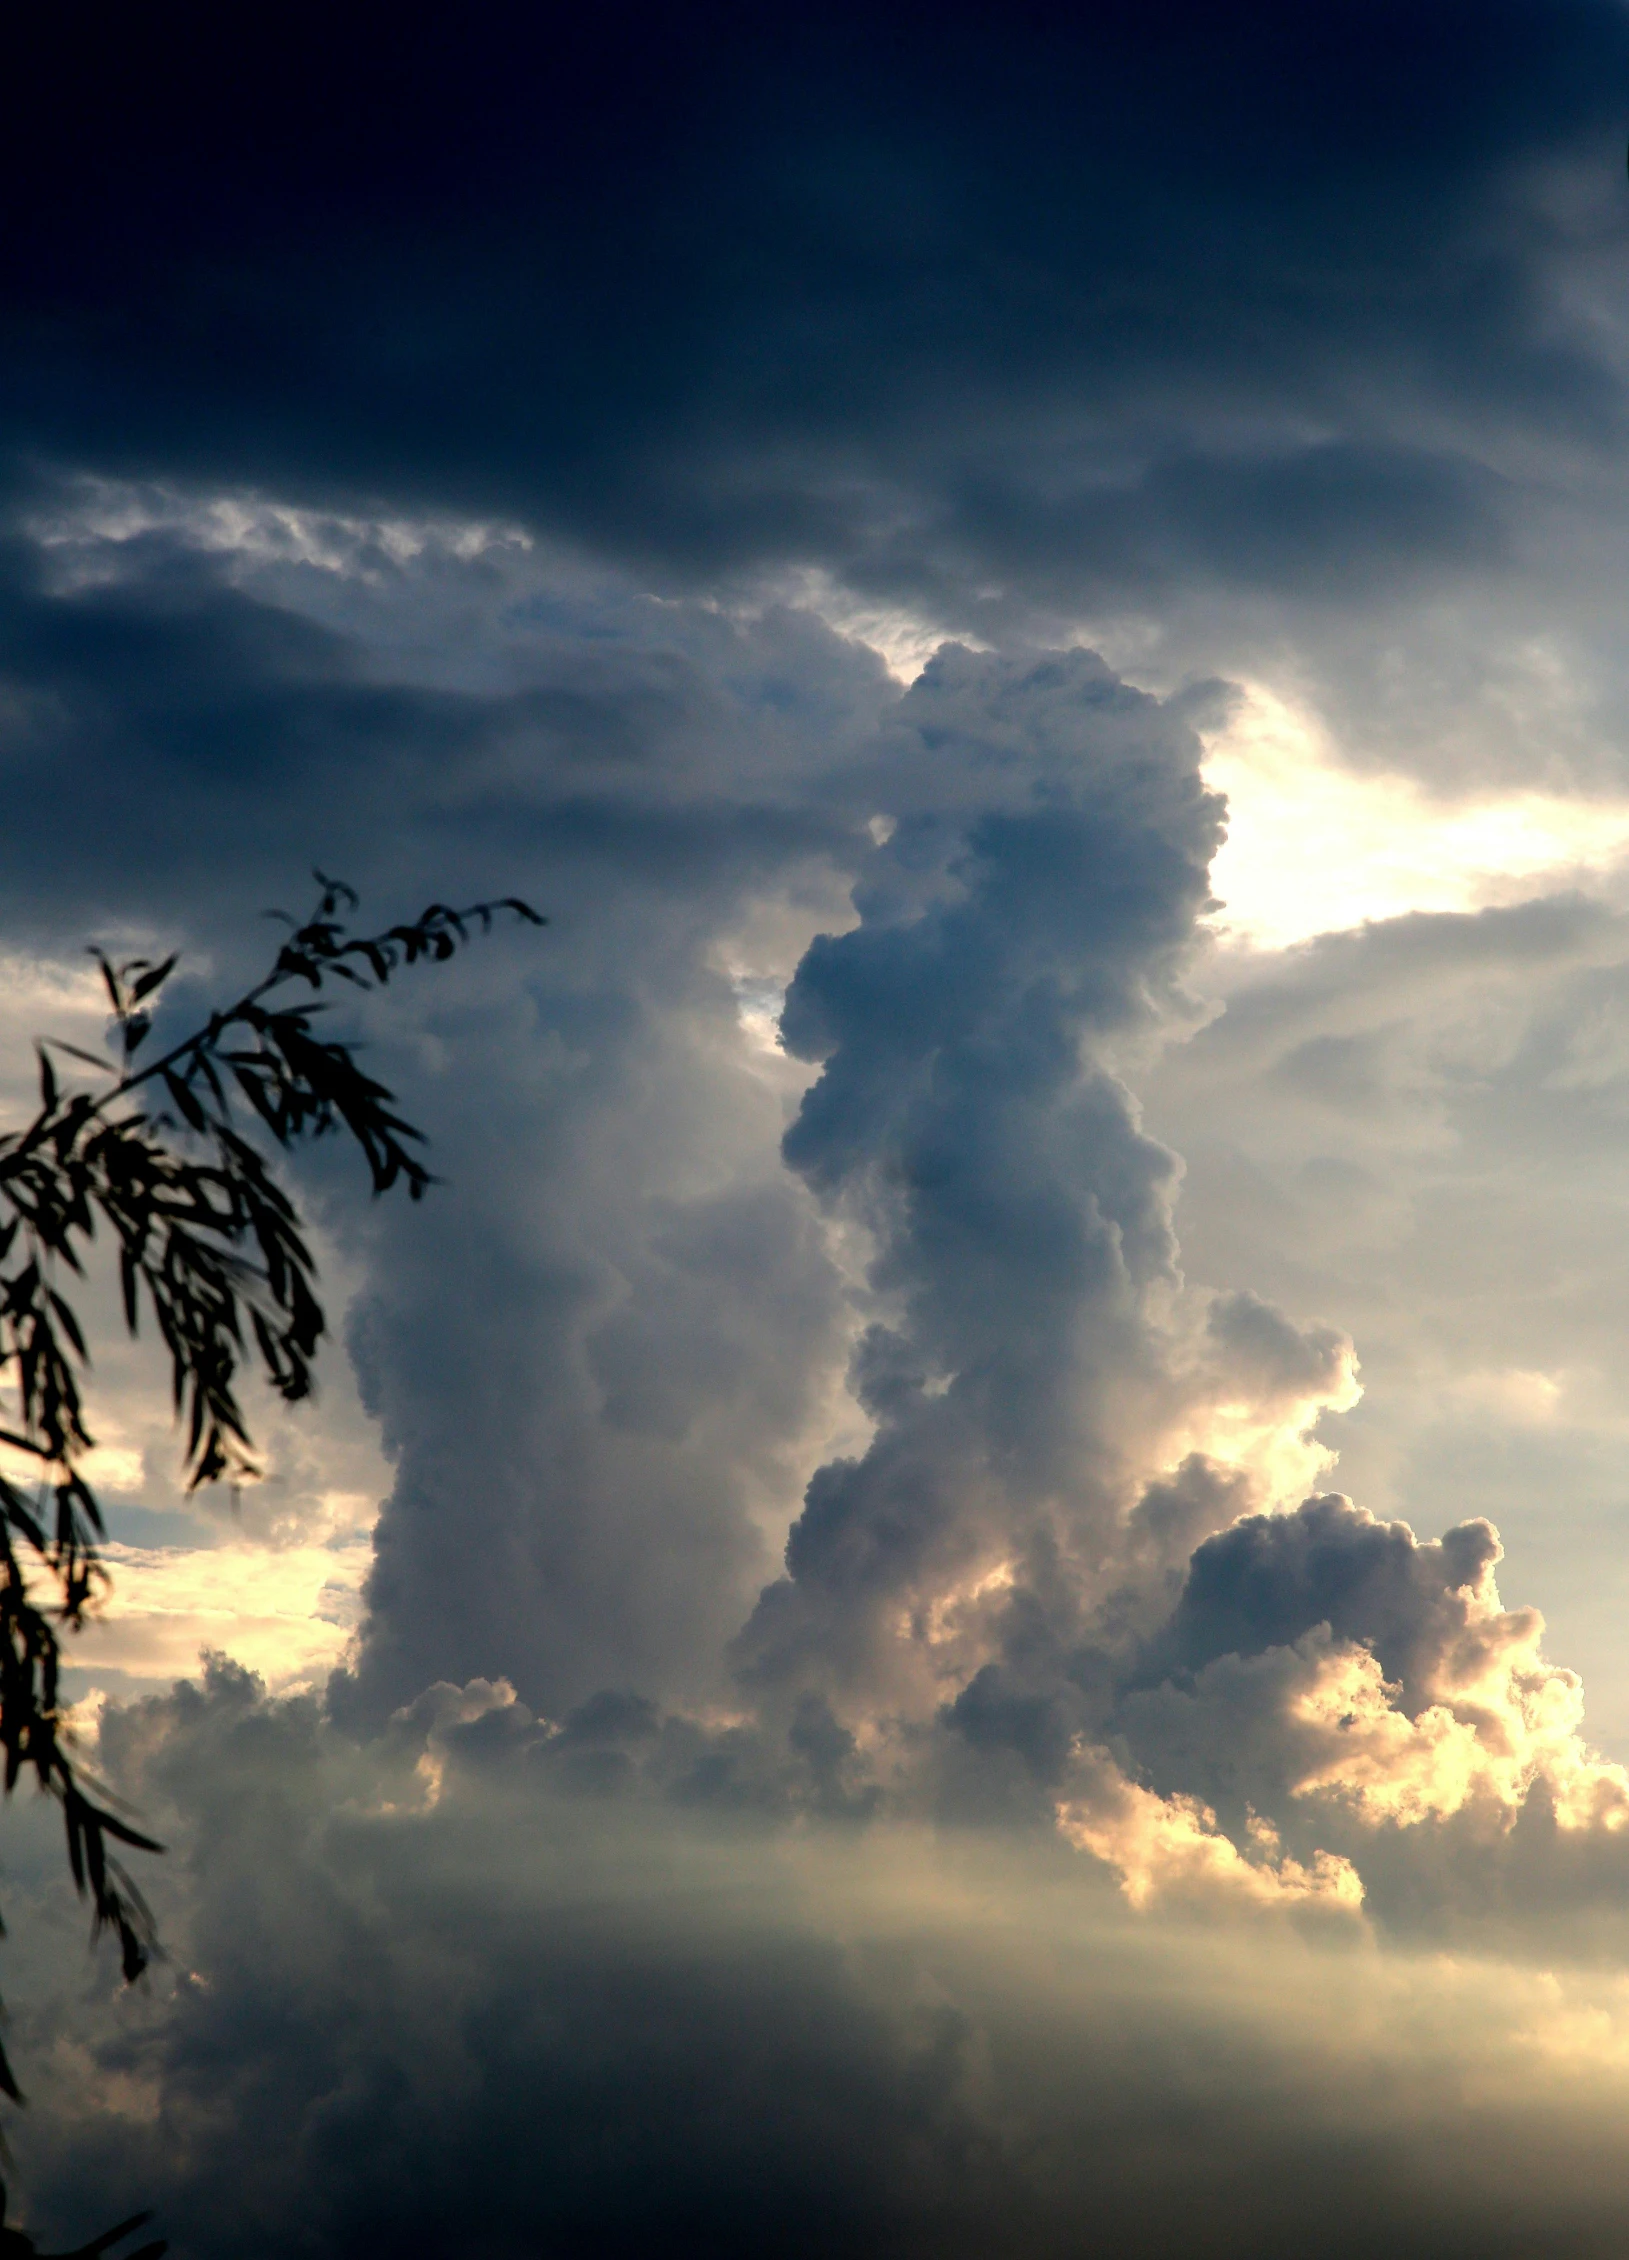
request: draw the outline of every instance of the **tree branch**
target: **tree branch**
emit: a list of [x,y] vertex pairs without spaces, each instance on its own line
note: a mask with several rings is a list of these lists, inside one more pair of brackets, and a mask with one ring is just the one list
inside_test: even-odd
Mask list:
[[[361,1148],[376,1196],[403,1182],[416,1201],[434,1180],[412,1149],[424,1136],[395,1110],[395,1095],[357,1066],[354,1045],[321,1037],[312,1024],[331,980],[371,991],[410,965],[445,962],[501,913],[541,926],[541,915],[513,896],[459,910],[435,902],[418,919],[369,936],[349,932],[357,896],[322,873],[314,913],[291,928],[266,976],[153,1061],[134,1065],[178,956],[114,964],[97,950],[120,1054],[115,1066],[68,1044],[39,1043],[40,1108],[24,1130],[0,1139],[0,1442],[40,1467],[34,1499],[0,1471],[0,1763],[8,1796],[25,1770],[62,1806],[70,1874],[93,1908],[93,1928],[116,1933],[125,1979],[134,1980],[155,1950],[151,1915],[110,1847],[160,1850],[88,1792],[66,1749],[59,1698],[60,1636],[80,1626],[107,1579],[97,1551],[104,1519],[79,1464],[93,1446],[80,1387],[90,1352],[64,1283],[83,1276],[82,1253],[104,1223],[115,1241],[126,1328],[135,1336],[145,1305],[169,1354],[188,1487],[258,1474],[237,1386],[246,1359],[288,1403],[307,1397],[325,1320],[305,1226],[247,1129],[267,1135],[285,1152],[304,1139],[343,1131]],[[53,1051],[115,1077],[101,1096],[59,1085]],[[31,1555],[56,1588],[47,1608],[35,1601],[23,1562]],[[0,2091],[21,2100],[12,2069],[0,2047]],[[305,1001],[271,1001],[292,982],[313,992]],[[0,2260],[7,2239],[0,2194]]]

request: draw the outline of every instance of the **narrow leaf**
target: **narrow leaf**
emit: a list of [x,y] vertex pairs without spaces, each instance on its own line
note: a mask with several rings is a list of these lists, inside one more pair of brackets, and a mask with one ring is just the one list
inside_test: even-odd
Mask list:
[[130,1002],[139,1003],[158,989],[170,975],[178,962],[179,952],[175,952],[159,964],[142,975],[130,992]]

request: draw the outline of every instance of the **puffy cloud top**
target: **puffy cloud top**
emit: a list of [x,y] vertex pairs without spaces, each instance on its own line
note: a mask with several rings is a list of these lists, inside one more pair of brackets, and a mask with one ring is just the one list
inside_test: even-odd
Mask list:
[[1528,1632],[1534,1612],[1511,1618],[1499,1612],[1493,1571],[1503,1552],[1493,1526],[1479,1517],[1456,1526],[1440,1539],[1420,1543],[1405,1523],[1384,1524],[1336,1493],[1305,1501],[1293,1514],[1279,1517],[1249,1516],[1202,1544],[1192,1557],[1180,1601],[1161,1640],[1160,1662],[1195,1673],[1223,1655],[1254,1656],[1269,1648],[1290,1646],[1320,1623],[1338,1639],[1370,1646],[1387,1679],[1398,1682],[1410,1713],[1425,1707],[1444,1682],[1475,1677],[1484,1640]]

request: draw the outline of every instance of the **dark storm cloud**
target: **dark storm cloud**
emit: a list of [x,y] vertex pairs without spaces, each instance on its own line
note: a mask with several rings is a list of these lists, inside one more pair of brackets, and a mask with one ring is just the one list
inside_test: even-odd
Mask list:
[[[946,648],[826,788],[882,810],[892,831],[860,861],[850,933],[815,937],[788,987],[781,1029],[792,1055],[826,1062],[786,1137],[784,1155],[839,1227],[874,1246],[852,1388],[878,1430],[866,1454],[818,1470],[787,1546],[790,1577],[767,1592],[737,1654],[760,1691],[917,1668],[880,1628],[887,1613],[1020,1554],[1101,1544],[1124,1478],[1113,1430],[1169,1387],[1142,1300],[1172,1273],[1172,1157],[1139,1133],[1125,1088],[1085,1051],[1158,1016],[1198,905],[1218,821],[1182,714],[1122,685],[1087,652],[1017,662]],[[439,1267],[412,1268],[427,1297],[382,1275],[358,1322],[357,1348],[403,1472],[380,1530],[361,1685],[374,1706],[407,1700],[428,1677],[506,1671],[530,1700],[586,1696],[600,1671],[659,1692],[713,1668],[702,1625],[720,1639],[736,1628],[752,1556],[719,1527],[733,1417],[792,1428],[811,1387],[810,1353],[835,1349],[835,1281],[815,1220],[755,1112],[761,1145],[735,1149],[749,1179],[678,1211],[614,1179],[622,1142],[673,1176],[687,1167],[682,1129],[701,1062],[683,1051],[706,1026],[690,974],[650,963],[641,976],[655,1017],[557,1089],[535,1214],[561,1274],[536,1294],[567,1331],[490,1337],[468,1308],[457,1332],[473,1349],[454,1389],[434,1310],[447,1294]],[[475,1300],[517,1260],[497,1250],[466,1273]],[[512,1240],[515,1188],[506,1180],[489,1229]],[[716,1074],[697,1131],[720,1139]],[[589,1186],[595,1241],[570,1218]],[[676,1549],[693,1563],[697,1591],[684,1599]],[[477,1474],[461,1462],[467,1435],[482,1437]]]
[[[42,585],[37,554],[15,544],[0,595],[0,664],[8,697],[3,769],[12,810],[5,875],[11,930],[61,940],[99,920],[174,915],[166,896],[202,924],[227,896],[283,884],[311,860],[311,842],[326,839],[336,864],[364,854],[379,790],[434,801],[436,770],[471,760],[504,726],[492,705],[366,682],[344,640],[294,615],[242,597],[182,555],[112,586],[56,594]],[[54,842],[48,861],[37,852],[43,837]]]
[[[1125,1089],[1089,1049],[1159,1020],[1204,892],[1220,811],[1200,785],[1186,701],[1160,705],[1083,652],[1014,662],[947,648],[903,699],[870,657],[810,621],[771,611],[752,622],[605,593],[552,613],[520,564],[476,560],[461,598],[511,640],[460,629],[430,670],[413,655],[415,574],[381,566],[313,585],[203,548],[198,524],[120,539],[79,530],[13,544],[0,641],[10,718],[12,934],[57,949],[112,920],[157,927],[215,956],[217,982],[256,949],[249,909],[286,893],[311,845],[389,911],[421,895],[523,890],[554,920],[535,947],[489,946],[364,1019],[388,1078],[452,1163],[453,1184],[411,1215],[327,1213],[365,1275],[349,1343],[397,1479],[379,1527],[359,1679],[335,1685],[346,1714],[378,1718],[434,1680],[503,1674],[554,1713],[608,1685],[702,1698],[765,1576],[836,1395],[851,1310],[806,1181],[843,1228],[879,1236],[855,1385],[880,1434],[861,1462],[821,1473],[792,1539],[793,1597],[828,1596],[810,1667],[817,1686],[899,1590],[929,1606],[941,1574],[996,1569],[1015,1541],[1067,1614],[1076,1578],[1046,1568],[1052,1518],[1099,1552],[1125,1486],[1141,1405],[1174,1394],[1142,1298],[1173,1280],[1172,1157],[1141,1134]],[[780,1059],[747,1048],[726,961],[764,904],[794,933],[842,917],[851,873],[860,926],[809,947],[785,1003],[791,1050],[826,1062],[780,1156],[780,1130],[797,1088]],[[1328,1346],[1237,1300],[1213,1314],[1211,1352],[1257,1392],[1322,1386]],[[48,866],[21,848],[55,817],[61,845]],[[747,1638],[762,1675],[791,1634]],[[306,1181],[324,1207],[334,1176],[319,1153]]]
[[[490,1690],[438,1690],[365,1751],[327,1732],[310,1702],[267,1703],[241,1674],[217,1665],[206,1682],[134,1708],[111,1726],[103,1755],[175,1841],[187,1872],[164,1897],[178,1958],[156,1997],[55,2009],[35,2106],[18,2132],[38,2226],[77,2235],[139,2191],[160,2205],[179,2260],[403,2247],[446,2254],[761,2254],[1072,2255],[1086,2232],[1138,2260],[1195,2250],[1230,2260],[1291,2260],[1315,2240],[1332,2254],[1556,2251],[1592,2260],[1619,2249],[1625,2204],[1618,2073],[1547,2054],[1598,2013],[1589,1980],[1457,1964],[1399,1969],[1362,1950],[1320,1951],[1280,1925],[1238,1935],[1133,1924],[1062,1847],[930,1846],[919,1837],[712,1823],[615,1794],[603,1776],[535,1766],[536,1736],[477,1737],[505,1714]],[[624,1716],[622,1739],[649,1746],[650,1722]]]
[[[1084,465],[1070,481],[1068,441],[1026,469],[1010,461],[957,480],[934,519],[869,552],[853,573],[857,585],[883,592],[893,586],[931,602],[969,604],[957,581],[996,571],[1042,605],[1112,612],[1128,606],[1152,608],[1195,591],[1347,602],[1495,564],[1505,557],[1506,482],[1481,466],[1400,445],[1282,441],[1270,449],[1224,443],[1219,454],[1207,456],[1190,443],[1137,451],[1134,418],[1116,420],[1129,454],[1118,475],[1094,476]],[[968,613],[997,627],[1021,625],[1021,611],[986,601]]]
[[1528,189],[1534,166],[1615,157],[1629,30],[1601,0],[1477,7],[1002,13],[974,9],[489,11],[451,33],[353,12],[342,25],[300,9],[250,24],[191,11],[138,35],[97,8],[38,19],[12,59],[4,144],[9,205],[30,215],[7,249],[0,418],[16,458],[274,489],[305,498],[370,495],[534,518],[679,576],[821,561],[862,588],[915,596],[948,621],[1021,624],[1040,606],[1135,602],[1193,581],[1322,594],[1489,564],[1504,543],[1500,449],[1537,438],[1598,451],[1619,428],[1620,384],[1587,331],[1557,314],[1549,271],[1572,238]]
[[[753,710],[781,663],[731,642],[711,660],[659,648],[540,652],[527,684],[477,693],[380,678],[355,640],[236,590],[185,546],[137,544],[102,584],[51,589],[26,558],[0,601],[0,664],[9,697],[7,846],[0,849],[12,939],[77,955],[88,935],[131,924],[210,953],[210,995],[269,955],[264,905],[304,906],[313,859],[350,879],[380,924],[430,899],[515,891],[545,903],[553,925],[531,951],[502,942],[379,1011],[380,1066],[457,1180],[413,1215],[356,1213],[352,1178],[317,1151],[304,1183],[373,1276],[350,1330],[366,1400],[400,1469],[373,1573],[373,1674],[399,1702],[432,1677],[501,1669],[555,1702],[627,1675],[665,1685],[705,1677],[768,1564],[746,1500],[778,1480],[778,1452],[806,1417],[838,1311],[830,1262],[773,1160],[779,1105],[731,1059],[736,1001],[708,952],[752,894],[847,853],[852,814],[790,803],[770,771],[790,741],[817,764],[841,743],[844,699],[866,705],[877,675],[827,638],[829,672],[806,671],[811,712]],[[424,1046],[458,1057],[457,1078],[424,1075]],[[200,987],[180,982],[169,1010],[196,1013]],[[740,1173],[759,1113],[764,1167]],[[717,764],[734,759],[734,792],[717,791]]]
[[819,723],[841,751],[845,710],[881,673],[829,639],[794,699],[767,710],[779,671],[802,655],[765,649],[746,698],[709,674],[709,658],[655,645],[539,638],[526,681],[475,690],[423,682],[307,612],[233,588],[218,561],[168,537],[102,545],[96,578],[51,574],[52,553],[18,536],[0,559],[0,682],[5,698],[2,764],[11,817],[0,854],[11,932],[66,940],[96,920],[174,918],[179,907],[219,946],[224,922],[300,886],[318,855],[373,896],[432,884],[463,894],[502,858],[536,873],[547,858],[556,890],[606,861],[637,873],[662,895],[840,847],[845,813],[788,808],[774,775],[777,752]]

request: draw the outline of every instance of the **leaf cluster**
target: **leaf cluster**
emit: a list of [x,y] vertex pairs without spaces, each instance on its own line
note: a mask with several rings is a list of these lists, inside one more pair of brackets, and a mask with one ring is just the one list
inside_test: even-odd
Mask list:
[[[351,932],[356,894],[319,872],[317,905],[303,922],[279,915],[289,930],[264,978],[153,1059],[142,1057],[177,956],[116,962],[95,951],[109,999],[115,1064],[63,1043],[39,1044],[39,1107],[25,1127],[0,1139],[0,1441],[37,1471],[31,1484],[0,1470],[0,1761],[7,1795],[25,1771],[62,1806],[72,1880],[92,1906],[93,1929],[115,1933],[127,1981],[139,1975],[154,1948],[151,1916],[112,1847],[161,1848],[119,1816],[71,1759],[60,1701],[61,1637],[81,1627],[107,1580],[98,1554],[104,1519],[81,1464],[94,1445],[83,1402],[90,1353],[71,1298],[92,1243],[104,1235],[116,1258],[129,1333],[150,1317],[167,1352],[188,1487],[258,1474],[238,1390],[246,1366],[290,1403],[307,1397],[325,1322],[307,1230],[275,1171],[275,1155],[311,1137],[345,1134],[362,1150],[376,1195],[402,1183],[416,1200],[433,1181],[419,1153],[424,1137],[396,1111],[395,1099],[319,1021],[331,984],[373,990],[418,963],[443,963],[501,913],[540,926],[539,914],[515,897],[458,910],[433,902],[418,919],[372,935]],[[0,2091],[19,2096],[12,2070],[0,2048]],[[73,1082],[68,1062],[96,1070],[101,1086]]]

